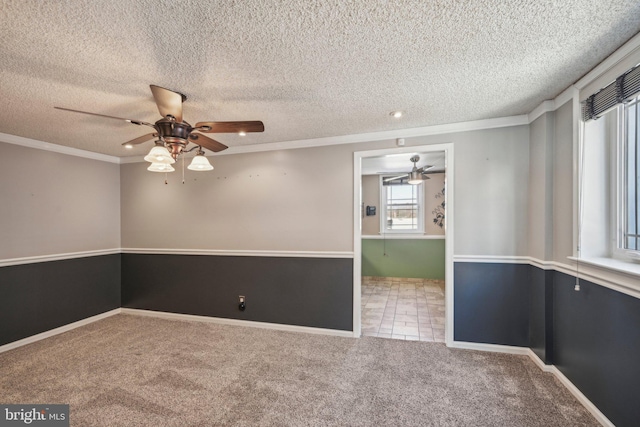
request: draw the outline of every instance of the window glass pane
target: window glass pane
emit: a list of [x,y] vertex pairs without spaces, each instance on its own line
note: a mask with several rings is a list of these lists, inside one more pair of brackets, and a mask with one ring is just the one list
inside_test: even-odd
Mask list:
[[638,148],[638,139],[640,110],[637,99],[625,107],[625,116],[626,132],[624,136],[624,156],[625,160],[624,165],[625,170],[624,175],[625,207],[624,216],[624,249],[639,250],[638,235],[638,215],[640,208],[638,165],[640,165],[640,151]]
[[627,124],[628,133],[627,131],[626,158],[626,191],[627,199],[626,203],[627,209],[626,226],[626,232],[629,234],[635,234],[636,232],[635,226],[636,191],[635,179],[636,173],[635,167],[636,163],[635,137],[635,115],[628,111],[630,114],[626,115],[628,119]]
[[386,186],[387,204],[386,210],[385,227],[388,230],[418,230],[419,226],[418,221],[418,216],[419,212],[416,186],[408,184],[394,185]]
[[[633,187],[635,195],[635,203],[634,212],[635,222],[633,228],[634,229],[633,233],[637,235],[640,234],[638,229],[639,227],[640,201],[640,175],[639,171],[640,165],[640,109],[637,101],[633,106],[635,118],[633,125],[633,130],[632,134],[633,142],[628,142],[634,145],[634,149],[636,157],[634,168]],[[636,250],[638,245],[636,242]]]

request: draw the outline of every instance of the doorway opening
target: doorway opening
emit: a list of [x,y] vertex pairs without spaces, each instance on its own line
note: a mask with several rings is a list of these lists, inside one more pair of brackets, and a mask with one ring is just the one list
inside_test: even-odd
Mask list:
[[453,143],[406,147],[358,152],[354,153],[354,336],[369,335],[387,338],[443,342],[450,344],[453,340]]

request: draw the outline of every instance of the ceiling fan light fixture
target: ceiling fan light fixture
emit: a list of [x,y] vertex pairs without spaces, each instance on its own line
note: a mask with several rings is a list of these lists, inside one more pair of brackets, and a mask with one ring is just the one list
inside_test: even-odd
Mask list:
[[148,171],[155,172],[172,172],[176,170],[170,165],[171,164],[164,163],[152,163],[147,169]]
[[410,173],[409,178],[407,182],[412,185],[417,185],[422,183],[423,179],[422,174],[419,172],[414,170]]
[[55,109],[105,118],[153,128],[154,132],[133,139],[122,144],[127,149],[133,149],[136,145],[147,141],[156,138],[155,145],[143,159],[151,164],[147,170],[154,172],[171,172],[176,170],[171,166],[179,156],[192,151],[194,149],[187,149],[188,143],[193,143],[200,149],[188,168],[192,170],[201,171],[213,170],[213,167],[204,156],[203,147],[215,153],[229,148],[220,142],[201,133],[236,133],[243,137],[249,132],[264,132],[264,123],[256,120],[247,121],[203,122],[198,122],[193,126],[183,119],[183,104],[187,99],[186,95],[172,90],[155,85],[149,85],[161,118],[154,123],[137,120],[83,111],[55,106]]
[[144,157],[144,160],[153,163],[174,164],[175,160],[171,155],[171,154],[167,148],[161,145],[155,145],[150,151],[147,156]]
[[203,154],[197,154],[192,160],[190,164],[187,168],[194,171],[209,171],[214,169],[214,168]]

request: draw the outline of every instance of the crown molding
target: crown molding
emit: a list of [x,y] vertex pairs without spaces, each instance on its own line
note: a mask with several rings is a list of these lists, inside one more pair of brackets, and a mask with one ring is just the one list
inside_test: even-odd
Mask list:
[[3,142],[16,145],[64,154],[73,156],[86,158],[94,160],[119,164],[121,159],[118,157],[107,155],[75,148],[50,143],[42,141],[4,133],[0,133],[0,142]]
[[527,115],[529,124],[538,118],[544,114],[555,110],[555,102],[552,100],[545,100],[537,107],[533,110]]
[[528,124],[527,115],[518,115],[488,119],[412,128],[329,137],[300,140],[294,140],[282,142],[250,145],[239,147],[233,147],[220,153],[221,155],[265,151],[337,145],[379,141],[435,135],[515,126]]
[[[208,153],[207,157],[280,150],[317,147],[389,140],[446,134],[524,125],[528,125],[531,121],[528,115],[511,116],[422,127],[328,137],[238,146],[214,154]],[[0,141],[44,150],[120,164],[137,163],[144,161],[144,156],[116,157],[64,146],[12,135],[0,133]]]
[[[339,145],[389,140],[394,140],[398,138],[408,138],[489,129],[525,125],[529,123],[527,115],[518,115],[488,119],[430,126],[357,134],[278,142],[231,147],[228,149],[210,156],[217,156],[269,151]],[[120,163],[135,163],[143,161],[143,156],[121,157]]]
[[572,85],[566,89],[555,98],[551,100],[546,100],[544,101],[527,115],[529,124],[544,114],[548,112],[552,112],[556,110],[574,98],[574,96],[578,96],[579,89],[573,85]]
[[[127,157],[121,157],[120,160],[120,164],[137,163],[143,162],[144,160],[144,156],[131,156]],[[206,157],[210,157],[210,155],[205,155]]]
[[579,90],[575,85],[571,85],[561,93],[553,100],[554,104],[554,109],[558,109],[565,104],[570,101],[579,94]]
[[640,48],[640,33],[638,33],[594,68],[583,77],[577,81],[574,85],[579,90],[585,87],[592,82],[597,79],[621,61]]

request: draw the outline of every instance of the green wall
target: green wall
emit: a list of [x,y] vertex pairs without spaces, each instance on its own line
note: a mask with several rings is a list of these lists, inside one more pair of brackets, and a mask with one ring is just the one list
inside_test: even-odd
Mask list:
[[445,280],[445,239],[388,239],[362,239],[362,276],[369,276],[421,278]]

